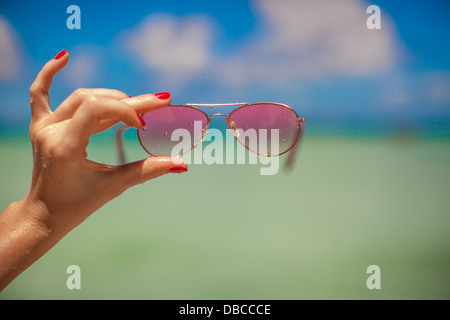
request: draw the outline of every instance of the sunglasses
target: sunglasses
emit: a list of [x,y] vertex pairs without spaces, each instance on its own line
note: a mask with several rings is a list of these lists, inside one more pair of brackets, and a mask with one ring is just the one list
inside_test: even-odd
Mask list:
[[[284,154],[290,151],[292,155],[287,159],[286,166],[291,167],[303,132],[304,118],[300,118],[292,108],[283,103],[257,103],[205,104],[171,105],[150,111],[142,115],[146,124],[144,128],[137,130],[138,138],[143,149],[152,156],[161,155],[173,156],[173,150],[178,149],[176,155],[182,156],[191,151],[203,141],[213,117],[223,117],[226,121],[231,134],[236,140],[248,150],[262,156],[270,157]],[[123,145],[123,132],[130,127],[122,125],[117,127],[115,136],[120,164],[124,164],[126,160]],[[216,113],[209,116],[198,107],[232,107],[237,106],[228,116],[221,113]],[[183,141],[184,145],[179,149],[179,139],[182,135],[186,137]]]

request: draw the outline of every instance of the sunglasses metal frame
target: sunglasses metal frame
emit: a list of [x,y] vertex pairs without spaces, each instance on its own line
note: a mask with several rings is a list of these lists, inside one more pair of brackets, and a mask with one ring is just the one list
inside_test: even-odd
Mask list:
[[[246,102],[244,103],[227,103],[205,104],[188,103],[183,105],[169,105],[169,107],[181,107],[192,108],[204,114],[207,119],[207,123],[202,132],[202,138],[199,142],[192,146],[190,150],[183,154],[184,155],[191,151],[204,140],[212,118],[216,116],[224,117],[230,130],[231,130],[229,117],[236,111],[249,106],[261,104],[266,104],[277,105],[291,110],[297,118],[298,128],[297,135],[294,142],[288,149],[277,155],[261,155],[256,151],[250,149],[242,143],[232,134],[236,141],[248,150],[261,156],[273,157],[274,156],[279,156],[291,151],[285,165],[286,168],[291,168],[294,162],[295,155],[304,132],[303,126],[306,123],[305,118],[300,118],[294,109],[285,104],[269,102],[250,103]],[[115,142],[118,154],[119,164],[125,164],[126,162],[123,140],[123,132],[129,129],[131,127],[124,125],[120,125],[116,127],[115,134]],[[231,114],[227,115],[220,113],[216,113],[209,116],[202,110],[197,107],[207,107],[211,108],[216,107],[227,107],[230,106],[240,106],[229,113]],[[138,130],[137,131],[138,139],[143,149],[152,156],[155,156],[144,147],[140,138]]]

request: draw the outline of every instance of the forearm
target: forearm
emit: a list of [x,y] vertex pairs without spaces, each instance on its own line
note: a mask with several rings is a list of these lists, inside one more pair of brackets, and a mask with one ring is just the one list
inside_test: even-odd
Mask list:
[[46,208],[40,205],[30,205],[26,199],[10,204],[0,215],[0,291],[2,290],[21,273],[25,270],[57,243],[61,236],[57,234],[53,234],[45,225],[38,222],[36,218],[47,215]]

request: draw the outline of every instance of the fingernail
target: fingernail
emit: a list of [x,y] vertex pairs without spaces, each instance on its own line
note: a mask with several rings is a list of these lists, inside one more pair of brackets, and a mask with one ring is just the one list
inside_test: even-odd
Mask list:
[[170,96],[171,96],[169,92],[162,92],[158,93],[153,94],[158,98],[163,100],[166,99],[170,98]]
[[137,112],[136,111],[137,116],[139,119],[142,125],[145,126],[146,124],[144,120],[141,115]]
[[177,167],[173,167],[169,169],[169,172],[172,173],[182,173],[188,171],[188,169],[184,167],[183,167],[175,166]]
[[132,96],[128,96],[128,98],[132,98]]
[[64,56],[67,52],[67,49],[65,49],[63,50],[56,55],[54,59],[57,60]]

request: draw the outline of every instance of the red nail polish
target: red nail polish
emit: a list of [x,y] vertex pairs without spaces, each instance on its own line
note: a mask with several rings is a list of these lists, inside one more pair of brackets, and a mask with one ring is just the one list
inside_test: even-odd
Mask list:
[[169,172],[172,173],[182,173],[188,171],[188,169],[183,167],[173,167],[169,169]]
[[155,93],[154,95],[158,98],[163,100],[166,99],[170,98],[170,93],[168,92],[161,92],[159,93]]
[[54,59],[57,60],[64,56],[67,52],[67,49],[65,49],[63,50],[56,55]]
[[141,115],[137,112],[136,113],[142,125],[145,126],[146,124],[144,120]]

